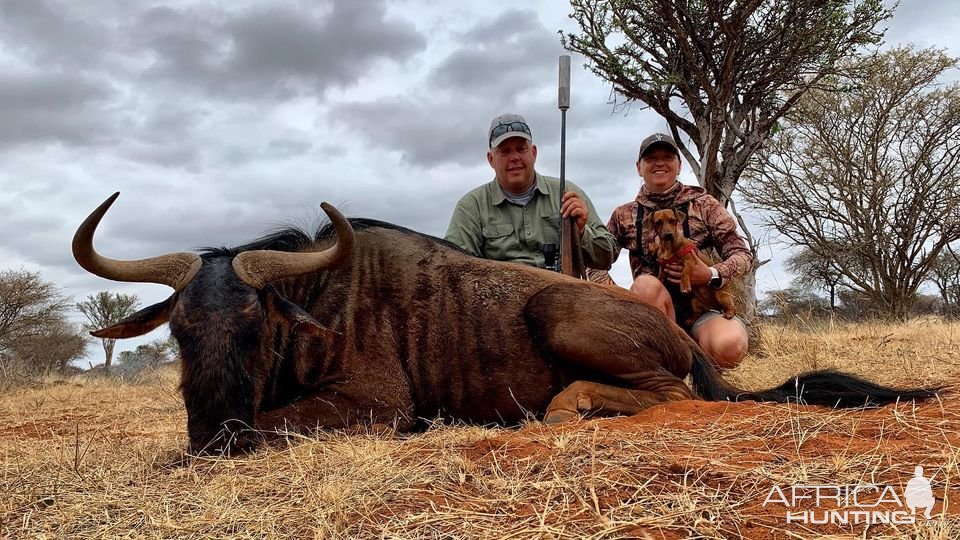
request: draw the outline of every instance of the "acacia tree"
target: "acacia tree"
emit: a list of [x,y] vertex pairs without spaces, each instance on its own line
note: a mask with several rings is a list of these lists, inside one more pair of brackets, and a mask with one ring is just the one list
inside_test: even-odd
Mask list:
[[797,317],[808,320],[824,313],[829,313],[830,309],[823,298],[819,297],[808,289],[804,288],[789,287],[785,289],[767,291],[764,300],[759,303],[760,311],[770,317],[780,319]]
[[[898,48],[862,62],[866,77],[861,88],[842,94],[813,90],[804,97],[748,173],[749,183],[743,194],[752,205],[767,211],[766,224],[794,243],[811,250],[817,257],[830,258],[852,292],[866,299],[880,313],[897,318],[906,318],[919,290],[945,246],[960,239],[960,127],[960,85],[940,86],[938,79],[957,62],[939,51]],[[834,254],[837,245],[845,246],[841,258]]]
[[798,284],[801,288],[818,289],[822,290],[828,294],[830,310],[835,312],[837,304],[837,295],[839,290],[843,285],[844,277],[835,261],[843,258],[847,250],[843,244],[836,244],[824,257],[809,248],[804,248],[787,258],[785,268],[795,275],[794,282]]
[[[571,0],[572,14],[582,33],[563,36],[563,46],[590,59],[589,70],[612,84],[615,92],[630,101],[639,101],[663,116],[681,150],[703,188],[727,206],[750,157],[761,147],[773,128],[808,90],[834,87],[843,59],[850,58],[866,45],[878,43],[883,33],[875,27],[893,14],[878,0],[848,1],[832,0],[738,0]],[[685,134],[697,153],[685,144],[679,133]]]
[[[93,331],[113,325],[135,312],[139,304],[139,300],[136,295],[128,295],[120,293],[112,293],[108,291],[101,291],[94,295],[90,295],[83,301],[76,304],[77,309],[86,317],[87,321],[85,328],[89,331]],[[104,370],[109,372],[111,364],[116,340],[108,338],[100,338],[105,354]]]
[[83,354],[86,347],[86,340],[73,325],[69,323],[67,315],[70,303],[52,283],[44,281],[39,274],[25,271],[0,270],[0,375],[7,375],[13,372],[24,373],[37,373],[53,369],[61,369]]
[[951,246],[947,246],[936,259],[932,267],[930,280],[937,286],[941,299],[944,314],[951,316],[957,316],[960,312],[960,255]]

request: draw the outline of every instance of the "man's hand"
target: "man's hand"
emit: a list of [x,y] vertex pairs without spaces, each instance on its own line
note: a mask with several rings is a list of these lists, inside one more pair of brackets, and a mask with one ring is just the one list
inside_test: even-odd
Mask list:
[[[697,286],[706,284],[712,279],[712,273],[707,265],[698,257],[694,255],[695,264],[690,275],[690,285]],[[677,263],[669,264],[664,267],[669,282],[680,285],[681,276],[683,268],[683,261]]]
[[564,218],[575,217],[578,230],[578,233],[582,235],[584,230],[588,215],[588,210],[585,204],[578,196],[576,192],[572,191],[566,191],[562,197],[561,216]]

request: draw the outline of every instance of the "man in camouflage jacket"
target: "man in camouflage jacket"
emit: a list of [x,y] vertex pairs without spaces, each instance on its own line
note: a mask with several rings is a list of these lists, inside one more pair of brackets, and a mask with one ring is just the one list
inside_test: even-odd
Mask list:
[[[743,275],[751,270],[753,258],[744,241],[737,232],[735,222],[716,199],[707,194],[703,188],[679,183],[680,153],[675,141],[669,135],[655,134],[642,141],[636,168],[644,183],[636,199],[615,209],[607,225],[608,230],[614,235],[620,248],[628,250],[634,281],[629,289],[673,320],[683,321],[690,301],[678,289],[682,264],[671,264],[666,267],[667,287],[657,279],[657,254],[650,251],[656,236],[654,230],[641,230],[639,245],[637,229],[644,216],[661,209],[675,208],[687,215],[684,234],[702,250],[715,249],[722,260],[711,267],[699,260],[691,276],[691,285],[720,287],[729,280]],[[701,316],[688,330],[695,340],[724,368],[736,367],[746,354],[748,342],[747,326],[741,318],[725,319],[719,312],[711,311]],[[615,284],[607,272],[591,270],[587,272],[592,281]]]

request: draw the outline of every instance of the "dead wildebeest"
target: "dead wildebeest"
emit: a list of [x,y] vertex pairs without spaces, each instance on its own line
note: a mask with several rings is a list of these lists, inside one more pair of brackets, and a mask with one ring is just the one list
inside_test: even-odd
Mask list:
[[[321,205],[333,223],[312,237],[291,228],[238,248],[209,249],[201,254],[181,253],[136,261],[115,261],[98,255],[91,245],[95,229],[118,194],[114,194],[88,217],[74,236],[74,256],[84,269],[108,279],[166,284],[176,290],[167,300],[144,309],[117,324],[93,333],[96,337],[125,338],[140,335],[168,321],[182,352],[182,388],[192,451],[248,449],[255,440],[229,429],[233,423],[266,431],[383,423],[408,431],[422,418],[444,417],[480,423],[517,423],[529,413],[544,414],[548,423],[574,418],[582,412],[631,414],[658,403],[684,399],[788,401],[794,399],[830,406],[858,406],[934,396],[936,389],[897,390],[834,372],[809,373],[766,391],[744,392],[725,382],[696,343],[659,312],[625,291],[521,265],[477,259],[440,240],[386,223],[346,219],[330,205]],[[682,379],[691,372],[695,395]]]

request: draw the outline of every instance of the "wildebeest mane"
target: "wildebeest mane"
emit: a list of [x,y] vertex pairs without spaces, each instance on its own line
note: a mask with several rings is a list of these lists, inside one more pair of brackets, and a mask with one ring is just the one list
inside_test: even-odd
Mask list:
[[[294,252],[302,250],[314,243],[334,237],[335,229],[331,223],[325,222],[319,226],[312,236],[299,227],[291,226],[282,227],[248,243],[235,247],[205,247],[200,249],[201,256],[208,257],[215,257],[224,256],[233,257],[242,252],[256,250],[268,250]],[[426,239],[465,253],[460,247],[446,240],[415,231],[395,224],[367,218],[353,218],[348,220],[355,231],[377,228],[392,230]]]

